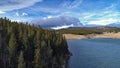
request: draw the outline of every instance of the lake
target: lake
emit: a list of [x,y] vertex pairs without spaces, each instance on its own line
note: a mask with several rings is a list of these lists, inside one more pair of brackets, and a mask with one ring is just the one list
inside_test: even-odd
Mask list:
[[104,39],[91,39],[75,40],[67,40],[70,52],[74,55],[73,56],[72,55],[68,63],[68,68],[120,68],[120,39],[106,39],[102,38]]

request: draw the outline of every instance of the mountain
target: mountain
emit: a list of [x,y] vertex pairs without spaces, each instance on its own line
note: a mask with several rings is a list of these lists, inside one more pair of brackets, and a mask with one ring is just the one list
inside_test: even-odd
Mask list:
[[120,22],[116,22],[118,23],[114,23],[106,25],[107,26],[111,27],[115,27],[120,28]]

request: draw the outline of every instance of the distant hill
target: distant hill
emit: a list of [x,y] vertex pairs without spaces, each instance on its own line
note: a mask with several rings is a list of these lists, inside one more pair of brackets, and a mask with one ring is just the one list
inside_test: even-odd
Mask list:
[[120,28],[120,22],[118,22],[116,23],[109,24],[106,26],[112,27],[116,27]]
[[82,35],[95,34],[102,34],[104,32],[120,32],[120,28],[114,27],[102,26],[98,26],[100,27],[72,27],[65,29],[58,30],[62,33],[65,34],[73,34]]

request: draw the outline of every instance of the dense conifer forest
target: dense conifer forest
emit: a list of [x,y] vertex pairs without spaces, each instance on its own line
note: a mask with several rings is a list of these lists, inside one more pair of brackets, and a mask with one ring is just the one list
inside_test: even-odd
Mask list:
[[46,30],[39,27],[35,27],[34,25],[25,24],[18,22],[11,22],[9,19],[5,18],[0,18],[0,68],[60,68],[64,67],[64,65],[67,61],[69,54],[70,54],[68,48],[67,43],[65,39],[62,35],[62,34],[53,30]]
[[115,33],[120,32],[120,28],[114,27],[101,26],[99,27],[93,27],[89,28],[83,27],[75,27],[66,29],[56,30],[62,33],[63,34],[71,34],[82,35],[95,34],[103,34],[105,32],[109,33],[114,32]]

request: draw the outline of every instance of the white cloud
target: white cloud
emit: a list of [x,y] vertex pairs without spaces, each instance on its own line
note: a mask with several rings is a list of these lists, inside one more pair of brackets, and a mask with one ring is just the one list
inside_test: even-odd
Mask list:
[[120,21],[116,19],[108,18],[110,19],[105,19],[93,21],[91,21],[88,23],[86,24],[93,25],[105,25],[109,24]]
[[85,25],[89,24],[98,25],[106,25],[112,23],[118,22],[120,20],[118,19],[120,16],[120,12],[116,10],[104,10],[95,12],[87,13],[89,12],[81,13],[81,16],[79,18],[82,23],[85,23]]
[[23,14],[22,12],[22,16],[27,16],[28,14],[24,12]]
[[61,4],[60,5],[60,6],[65,8],[65,7],[69,9],[76,8],[81,5],[81,4],[83,0],[76,0],[72,1],[66,0]]
[[75,8],[82,4],[83,0],[76,0],[68,7],[71,8]]
[[22,16],[27,16],[28,14],[24,12],[22,13],[17,12],[16,11],[15,16],[19,16],[17,17]]
[[20,16],[20,15],[17,11],[15,14],[16,16]]
[[46,19],[55,17],[53,16],[47,16],[47,18]]
[[44,20],[47,19],[58,17],[59,16],[54,16],[50,15],[46,17],[43,17]]
[[86,19],[90,18],[96,14],[90,14],[85,16],[82,18]]
[[111,4],[111,5],[105,8],[105,10],[113,9],[118,5],[116,4]]
[[19,9],[31,6],[38,2],[42,2],[42,0],[4,0],[0,1],[0,11],[9,11],[17,9]]
[[[62,13],[68,11],[68,10],[71,11],[71,9],[75,9],[76,8],[77,10],[77,6],[78,8],[81,4],[83,0],[72,0],[74,1],[68,0],[62,0],[62,2],[61,0],[59,4],[55,4],[53,8],[53,6],[50,6],[54,4],[50,2],[53,2],[51,1],[50,0],[48,4],[50,5],[46,7],[47,6],[41,6],[41,3],[40,5],[29,8],[30,11],[38,12],[39,11],[45,12],[49,13],[47,12],[55,14],[56,13]],[[58,0],[56,0],[56,1],[57,1]]]
[[63,25],[63,26],[51,27],[51,29],[55,29],[56,30],[65,28],[74,27],[74,25],[72,24],[70,25]]
[[6,12],[0,11],[0,14],[4,14]]

